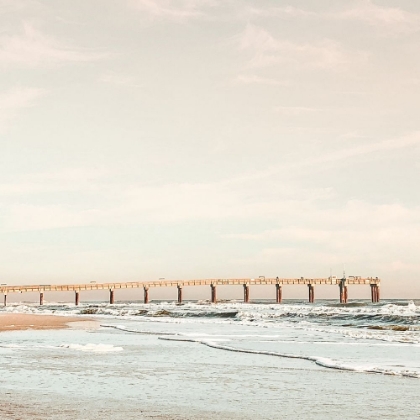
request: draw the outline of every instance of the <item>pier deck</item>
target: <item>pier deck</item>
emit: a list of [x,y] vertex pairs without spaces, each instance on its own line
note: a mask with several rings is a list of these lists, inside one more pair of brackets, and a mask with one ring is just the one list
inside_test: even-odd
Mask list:
[[26,285],[0,285],[0,291],[4,296],[4,304],[6,305],[7,299],[7,295],[11,293],[18,293],[35,292],[40,293],[40,304],[43,305],[44,292],[62,292],[75,291],[75,304],[79,305],[80,291],[109,290],[110,294],[110,304],[114,303],[114,291],[120,289],[144,288],[144,302],[149,303],[149,289],[159,287],[177,287],[178,291],[178,303],[182,302],[182,288],[190,286],[211,286],[211,302],[216,304],[216,287],[226,285],[236,285],[243,286],[244,290],[244,302],[249,302],[249,288],[253,285],[274,285],[276,288],[276,301],[281,304],[282,298],[282,285],[307,285],[309,292],[309,302],[313,303],[315,300],[314,290],[316,285],[335,285],[340,287],[340,303],[347,303],[349,285],[369,285],[371,288],[371,296],[372,302],[379,302],[379,295],[380,279],[371,277],[364,278],[357,276],[351,276],[344,278],[329,277],[327,278],[281,278],[277,277],[273,278],[267,278],[262,276],[258,278],[216,279],[165,280],[138,282],[120,282],[104,283],[94,282],[75,284],[48,284]]

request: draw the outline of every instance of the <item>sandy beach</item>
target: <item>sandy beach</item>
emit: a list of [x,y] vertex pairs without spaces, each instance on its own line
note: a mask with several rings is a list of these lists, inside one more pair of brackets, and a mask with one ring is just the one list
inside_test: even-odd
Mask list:
[[0,314],[0,331],[26,330],[31,329],[35,330],[54,329],[61,329],[68,328],[72,326],[75,326],[80,323],[85,324],[90,321],[93,322],[89,318],[71,317],[65,317],[50,315],[17,314],[13,313],[14,314]]

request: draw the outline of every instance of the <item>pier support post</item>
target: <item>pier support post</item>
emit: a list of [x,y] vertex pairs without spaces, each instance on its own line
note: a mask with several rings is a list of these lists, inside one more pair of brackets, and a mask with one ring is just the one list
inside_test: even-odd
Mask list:
[[244,289],[244,303],[249,303],[249,285],[247,284],[245,284],[243,285]]
[[211,303],[215,303],[217,302],[216,291],[216,286],[212,284],[211,285]]
[[345,304],[347,303],[348,299],[348,290],[346,282],[346,279],[342,279],[339,284],[340,294],[340,303]]
[[75,291],[75,305],[78,306],[79,304],[79,300],[80,294],[79,296],[79,291]]
[[4,306],[7,306],[7,294],[4,294]]
[[374,284],[372,284],[370,285],[371,289],[371,299],[372,303],[376,303],[376,285]]
[[378,285],[376,284],[371,284],[371,297],[372,303],[378,303],[380,300],[380,290]]
[[314,303],[315,298],[314,295],[314,286],[312,284],[308,284],[309,298],[309,303]]
[[149,289],[148,287],[144,287],[144,303],[147,304],[149,303]]
[[40,294],[40,305],[42,306],[44,302],[44,294],[42,291]]
[[276,284],[276,303],[282,303],[282,288],[280,284]]
[[182,287],[178,285],[177,288],[178,293],[177,298],[178,304],[182,303]]
[[109,302],[110,304],[114,304],[114,290],[110,289],[110,297]]

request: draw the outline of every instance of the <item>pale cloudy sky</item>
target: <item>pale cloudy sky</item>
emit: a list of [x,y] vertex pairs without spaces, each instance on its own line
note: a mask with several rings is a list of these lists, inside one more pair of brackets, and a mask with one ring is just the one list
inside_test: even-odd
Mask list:
[[[287,277],[341,275],[345,263],[347,274],[382,277],[384,294],[389,297],[420,297],[420,200],[418,186],[420,171],[420,2],[407,0],[304,1],[226,0],[80,0],[64,1],[0,0],[0,278],[7,284],[185,278],[278,276]],[[368,290],[358,293],[368,298]]]

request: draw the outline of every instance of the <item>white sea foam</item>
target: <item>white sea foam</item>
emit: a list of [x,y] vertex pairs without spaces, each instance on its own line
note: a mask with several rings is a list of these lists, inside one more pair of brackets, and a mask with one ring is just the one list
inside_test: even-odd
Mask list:
[[184,337],[158,337],[162,340],[192,342],[202,344],[209,347],[222,350],[241,353],[263,355],[280,357],[284,358],[305,360],[313,362],[318,365],[326,368],[363,373],[371,373],[396,376],[416,378],[420,379],[420,371],[411,371],[407,369],[396,370],[372,366],[365,366],[346,363],[341,361],[323,357],[311,356],[306,356],[288,353],[282,353],[271,351],[258,350],[244,349],[218,344],[218,340],[214,339],[210,340],[202,340]]
[[[171,302],[149,303],[151,304],[135,303],[110,305],[106,303],[92,304],[84,303],[79,306],[58,304],[40,306],[21,303],[12,305],[0,310],[15,313],[48,314],[67,316],[77,315],[101,318],[101,327],[117,329],[122,333],[165,336],[171,339],[198,342],[204,345],[231,351],[239,351],[283,357],[304,359],[331,369],[361,371],[417,377],[417,366],[413,361],[417,356],[406,349],[412,347],[415,353],[420,345],[420,306],[410,301],[376,304],[357,303],[353,305],[340,305],[324,302],[311,305],[305,303],[265,304],[244,304],[240,302],[231,302],[214,305],[188,302],[182,305]],[[121,347],[94,345],[66,344],[61,346],[75,351],[96,352],[122,351]],[[407,367],[407,372],[403,372],[404,368],[388,368],[389,363],[378,362],[378,366],[368,366],[356,361],[375,360],[376,350],[380,351],[387,346],[391,355],[383,355],[383,360],[393,360],[391,366],[400,364]],[[339,356],[351,362],[335,360],[336,354],[328,346],[341,346]],[[307,357],[293,355],[307,352],[318,353],[320,357]],[[351,350],[342,348],[346,346],[351,347],[357,346],[358,356],[353,356]],[[240,350],[250,343],[261,350]],[[227,347],[226,340],[233,341]]]
[[151,335],[176,335],[176,333],[155,332],[142,330],[135,329],[131,329],[121,325],[115,325],[101,324],[101,327],[108,328],[110,328],[126,332],[138,334]]
[[99,353],[118,352],[123,351],[123,348],[121,347],[116,346],[108,344],[97,344],[89,343],[84,345],[80,344],[62,344],[58,347],[63,348],[65,348],[74,350],[78,351],[94,353]]
[[308,327],[305,330],[331,334],[336,334],[358,340],[372,340],[383,341],[391,343],[414,344],[420,344],[420,335],[418,334],[418,330],[398,332],[400,331],[380,330],[350,329],[340,328],[330,328]]
[[186,318],[197,316],[196,322],[206,322],[206,316],[213,317],[220,316],[222,322],[229,321],[223,318],[223,314],[231,312],[237,312],[235,321],[250,322],[263,322],[270,324],[286,318],[294,319],[298,321],[304,319],[344,317],[356,317],[360,318],[372,316],[395,316],[405,318],[420,316],[420,309],[412,300],[406,305],[390,303],[389,304],[353,306],[324,304],[311,305],[294,303],[277,304],[266,305],[252,304],[245,305],[239,302],[222,303],[217,305],[207,305],[189,302],[182,305],[177,305],[173,302],[165,302],[145,304],[140,303],[118,304],[110,305],[105,303],[95,304],[82,304],[79,308],[72,304],[50,303],[41,307],[35,304],[12,304],[1,310],[16,313],[30,313],[59,314],[73,316],[74,314],[107,316],[116,317],[151,317],[174,318],[179,322],[185,322]]

